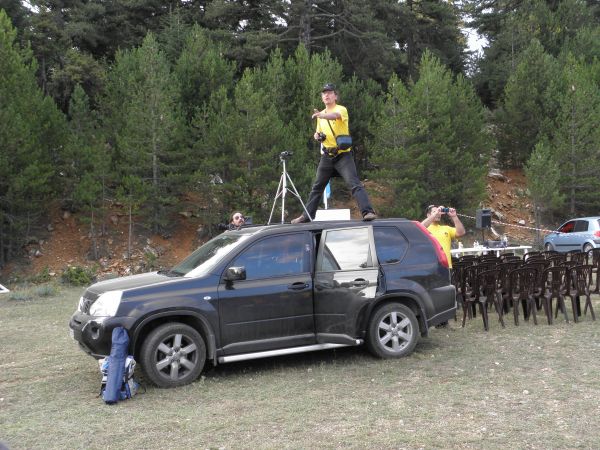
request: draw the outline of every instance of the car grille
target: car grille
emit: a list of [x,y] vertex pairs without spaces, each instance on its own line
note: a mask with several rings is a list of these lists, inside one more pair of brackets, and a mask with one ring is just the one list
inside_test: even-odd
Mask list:
[[97,300],[98,296],[98,294],[91,293],[86,291],[82,297],[80,299],[78,308],[80,312],[87,314],[89,314],[89,311],[92,304]]

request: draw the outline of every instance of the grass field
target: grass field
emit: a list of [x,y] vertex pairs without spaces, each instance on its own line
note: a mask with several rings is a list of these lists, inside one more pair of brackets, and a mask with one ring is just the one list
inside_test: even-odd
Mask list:
[[[119,405],[107,406],[97,397],[100,381],[97,363],[78,349],[68,335],[68,321],[82,289],[60,287],[54,289],[26,288],[0,297],[0,441],[12,449],[113,449],[292,448],[486,448],[600,448],[600,320],[594,323],[588,314],[580,323],[566,323],[560,318],[550,327],[542,317],[538,326],[523,321],[517,328],[508,317],[506,330],[493,319],[489,333],[484,332],[479,316],[462,329],[456,322],[446,329],[433,329],[429,337],[421,340],[412,356],[399,360],[376,360],[360,347],[223,365],[207,370],[198,382],[173,390],[149,389]],[[600,313],[600,298],[593,298],[596,311]]]

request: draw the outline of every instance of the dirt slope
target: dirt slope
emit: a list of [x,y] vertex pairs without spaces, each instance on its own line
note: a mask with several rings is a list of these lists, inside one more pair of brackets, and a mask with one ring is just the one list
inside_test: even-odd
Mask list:
[[[172,237],[167,239],[157,235],[135,234],[132,259],[127,260],[127,217],[117,206],[110,216],[110,220],[106,227],[108,231],[104,239],[105,256],[94,262],[89,259],[91,244],[89,228],[80,215],[71,215],[55,207],[45,236],[31,239],[26,249],[27,253],[25,260],[7,265],[0,274],[0,280],[6,280],[18,275],[33,276],[46,270],[57,277],[67,266],[93,267],[101,274],[125,274],[139,272],[155,267],[168,267],[181,260],[202,242],[197,230],[203,226],[199,219],[183,212],[173,219],[177,222]],[[482,206],[490,208],[495,212],[494,219],[504,224],[494,223],[493,228],[500,234],[507,234],[510,243],[525,243],[534,241],[535,232],[526,228],[534,226],[531,203],[526,194],[526,185],[522,170],[509,170],[495,177],[488,177],[488,197]],[[474,240],[481,240],[481,231],[475,229],[475,211],[458,211],[469,233],[462,239],[466,247]],[[353,218],[359,217],[354,201],[338,202],[333,206],[350,208]],[[371,181],[366,181],[368,191],[383,191]],[[495,239],[494,235],[486,230],[485,239]]]

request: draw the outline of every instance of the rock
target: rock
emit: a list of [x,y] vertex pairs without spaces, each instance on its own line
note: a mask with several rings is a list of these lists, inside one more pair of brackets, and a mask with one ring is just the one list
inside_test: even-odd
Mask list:
[[34,256],[39,258],[39,257],[43,256],[42,252],[40,250],[36,250],[34,253]]
[[516,222],[520,225],[523,225],[523,227],[526,223],[524,219],[520,219]]
[[223,184],[223,181],[221,177],[217,174],[209,174],[209,179],[211,184],[215,185],[216,184]]
[[51,224],[48,224],[46,228],[47,228],[47,231],[52,232],[54,230],[54,226],[50,223]]
[[63,220],[66,220],[70,218],[71,217],[71,213],[70,212],[65,210],[62,215]]
[[145,254],[150,254],[155,257],[158,257],[159,255],[159,254],[158,250],[148,245],[146,246],[145,246],[143,250]]
[[182,211],[178,214],[186,218],[191,218],[192,216],[192,212],[188,211]]
[[490,178],[505,182],[508,181],[508,178],[502,174],[499,170],[495,169],[493,169],[489,171],[487,176]]
[[492,213],[493,215],[498,221],[503,222],[507,219],[506,218],[501,212],[497,211],[494,210]]

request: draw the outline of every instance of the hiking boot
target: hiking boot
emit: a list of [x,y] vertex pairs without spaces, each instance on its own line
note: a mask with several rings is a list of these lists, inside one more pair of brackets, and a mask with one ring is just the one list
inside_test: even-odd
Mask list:
[[298,217],[292,220],[291,219],[291,224],[297,224],[309,222],[309,219],[307,218],[303,215],[302,215]]
[[377,215],[373,212],[367,212],[363,217],[363,221],[371,221],[377,218]]

